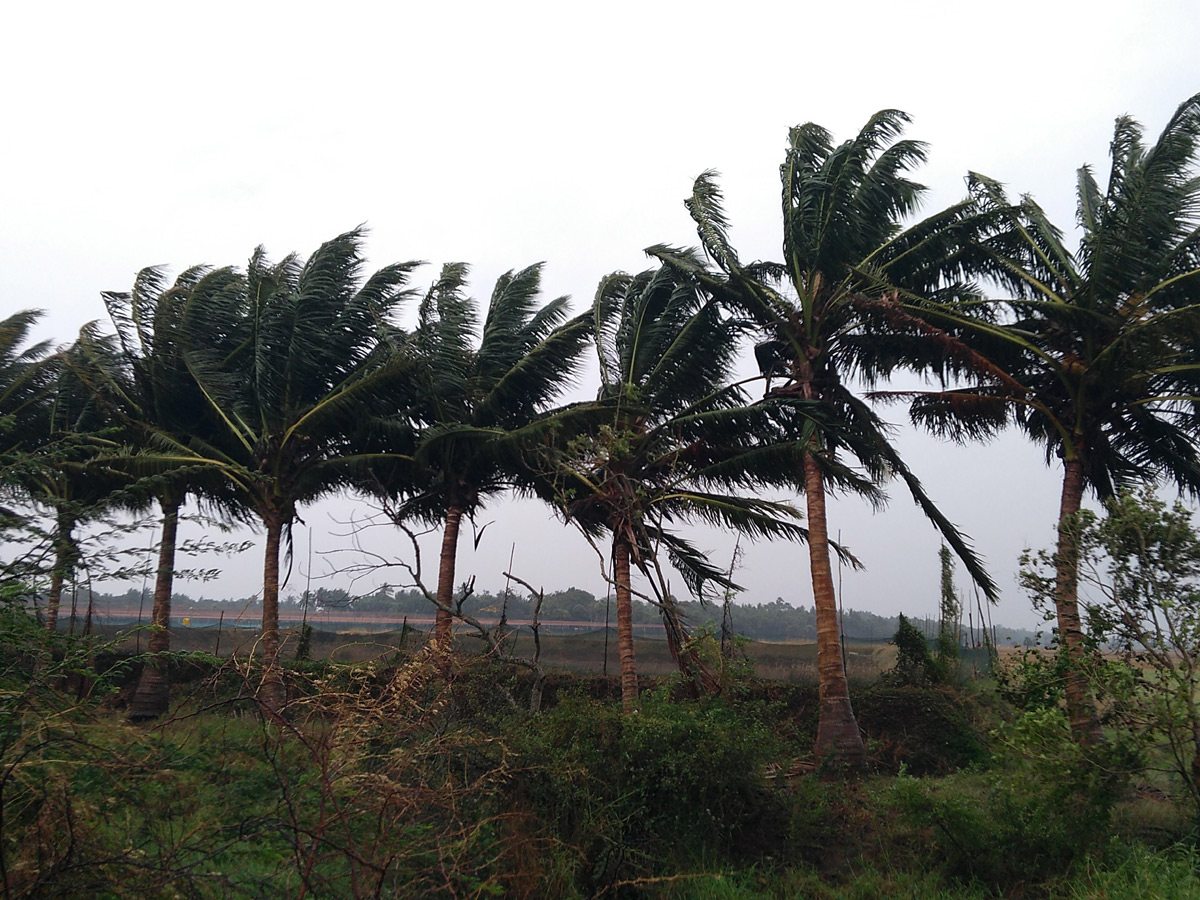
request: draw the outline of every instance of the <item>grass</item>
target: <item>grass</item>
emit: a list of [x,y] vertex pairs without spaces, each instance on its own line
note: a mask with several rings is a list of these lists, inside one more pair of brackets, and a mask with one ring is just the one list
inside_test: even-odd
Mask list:
[[[815,729],[816,687],[798,682],[746,680],[730,699],[682,702],[665,686],[646,694],[638,718],[626,720],[604,680],[558,671],[546,691],[547,711],[528,714],[518,671],[465,657],[452,685],[444,687],[418,641],[399,652],[389,644],[370,666],[313,662],[294,670],[296,703],[290,722],[264,720],[250,696],[255,682],[230,663],[194,664],[192,681],[178,686],[171,718],[149,727],[124,722],[120,685],[96,681],[93,698],[80,702],[56,689],[53,673],[11,666],[0,701],[0,868],[6,897],[47,898],[473,897],[705,900],[764,898],[963,900],[1111,900],[1200,897],[1191,820],[1164,795],[1101,777],[1105,763],[1075,753],[1060,716],[1019,712],[988,691],[859,684],[854,695],[878,775],[852,782],[826,781],[806,761]],[[591,660],[603,634],[550,637],[546,650]],[[812,647],[770,644],[771,659],[801,667]]]
[[[366,662],[384,657],[399,649],[414,650],[424,644],[426,633],[417,631],[337,632],[314,630],[311,639],[311,657],[345,664]],[[816,643],[811,641],[779,642],[746,641],[743,650],[760,679],[796,683],[816,681]],[[602,629],[578,634],[544,633],[541,638],[541,660],[547,668],[597,675],[605,670],[606,632]],[[242,657],[252,654],[260,637],[253,628],[225,628],[218,634],[217,629],[180,627],[172,628],[172,650]],[[888,643],[850,642],[846,646],[848,678],[862,682],[873,681],[895,664],[896,649]],[[677,670],[665,640],[634,639],[639,673],[656,676],[670,674]],[[137,634],[124,627],[98,626],[96,631],[122,652],[134,652],[139,644]],[[531,634],[519,631],[509,638],[508,649],[516,656],[532,657],[534,650]],[[615,628],[610,630],[607,643],[608,671],[615,674],[618,666]],[[282,629],[283,656],[295,649],[296,635],[294,630]],[[480,647],[479,642],[467,631],[460,636],[463,648]],[[144,652],[145,637],[140,642]]]

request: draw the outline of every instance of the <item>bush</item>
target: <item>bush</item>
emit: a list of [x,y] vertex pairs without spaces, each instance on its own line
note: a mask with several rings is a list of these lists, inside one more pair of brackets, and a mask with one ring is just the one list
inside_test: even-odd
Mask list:
[[777,823],[781,833],[770,844],[783,838],[788,822],[781,800],[767,790],[759,773],[774,744],[765,728],[753,718],[717,700],[675,704],[661,692],[645,696],[638,714],[623,716],[617,706],[577,697],[563,699],[557,707],[529,720],[511,740],[519,749],[522,766],[516,789],[517,802],[579,856],[577,888],[591,896],[619,880],[651,873],[654,859],[679,867],[700,860],[755,852],[751,832],[763,821]]
[[886,676],[889,681],[902,685],[922,685],[939,680],[940,672],[938,665],[931,655],[927,641],[923,633],[904,615],[900,613],[897,630],[890,640],[897,648],[898,654],[895,666]]
[[991,770],[952,776],[933,786],[907,776],[897,779],[895,794],[900,809],[912,822],[930,829],[934,858],[942,861],[948,875],[965,880],[975,880],[1007,890],[1027,882],[1039,882],[1066,872],[1079,858],[1096,847],[1108,828],[1111,811],[1123,784],[1124,762],[1120,746],[1093,749],[1090,756],[1073,741],[1065,717],[1055,709],[1028,713],[993,734],[1000,749]]
[[368,668],[314,670],[305,694],[293,701],[291,721],[263,719],[252,701],[215,702],[149,728],[130,726],[96,703],[78,702],[55,690],[0,694],[0,816],[0,863],[9,895],[31,898],[252,898],[281,896],[370,897],[484,896],[501,893],[517,842],[501,809],[509,772],[503,743],[447,724],[448,699],[426,686],[437,682],[436,666],[425,656],[420,657],[383,675]]
[[913,775],[944,775],[985,761],[989,752],[965,710],[965,699],[947,689],[898,686],[880,683],[862,692],[854,701],[859,724],[868,737],[875,767],[893,774],[903,769]]

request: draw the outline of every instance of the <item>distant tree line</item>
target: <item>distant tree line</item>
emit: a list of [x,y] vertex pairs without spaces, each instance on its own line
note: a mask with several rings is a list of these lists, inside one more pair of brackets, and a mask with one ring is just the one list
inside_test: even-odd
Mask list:
[[[738,603],[731,608],[732,633],[756,641],[811,641],[817,638],[816,612],[813,606],[794,605],[780,598],[766,603]],[[375,613],[426,618],[433,614],[434,607],[419,590],[384,587],[360,596],[341,588],[317,588],[309,596],[312,610],[343,610],[350,613]],[[539,620],[586,622],[602,628],[607,619],[615,628],[615,604],[586,590],[573,587],[544,594]],[[465,614],[482,618],[498,618],[503,610],[511,622],[529,622],[534,615],[535,597],[525,592],[484,591],[472,594],[463,604]],[[848,608],[842,612],[842,632],[849,641],[890,641],[899,627],[899,618]],[[258,615],[262,603],[255,597],[227,599],[197,598],[176,592],[171,599],[176,616],[202,612]],[[723,614],[721,605],[677,599],[679,614],[690,630],[705,628],[720,631]],[[119,595],[97,594],[94,599],[97,609],[138,607],[144,598],[136,588]],[[999,644],[1018,644],[1038,641],[1038,632],[998,625],[996,634]],[[662,621],[657,607],[636,599],[631,606],[635,624],[654,624]],[[937,640],[940,622],[934,617],[908,617],[929,641]],[[306,602],[303,594],[290,593],[281,599],[281,606],[300,607]],[[970,629],[963,624],[958,639],[963,646],[973,643]],[[976,626],[974,643],[983,644],[982,632]]]

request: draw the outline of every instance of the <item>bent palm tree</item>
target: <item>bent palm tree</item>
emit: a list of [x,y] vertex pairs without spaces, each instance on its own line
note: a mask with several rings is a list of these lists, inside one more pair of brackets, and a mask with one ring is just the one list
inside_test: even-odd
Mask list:
[[53,559],[45,620],[47,631],[55,632],[63,586],[76,573],[81,557],[76,528],[115,507],[136,508],[143,506],[145,498],[130,489],[130,477],[104,464],[103,458],[114,453],[119,444],[117,433],[120,426],[111,415],[111,402],[96,395],[90,376],[92,360],[113,354],[112,342],[96,334],[93,326],[84,326],[76,343],[39,362],[41,391],[33,417],[26,422],[33,437],[29,443],[36,453],[31,465],[24,467],[20,480],[22,489],[34,504],[45,508],[53,519],[50,528],[50,542]]
[[302,265],[294,255],[272,265],[260,247],[251,258],[245,276],[221,291],[190,294],[181,327],[187,365],[204,398],[213,430],[187,440],[185,460],[201,459],[220,468],[265,527],[262,651],[265,671],[260,695],[267,708],[279,710],[287,699],[277,662],[279,650],[278,602],[281,549],[300,506],[334,490],[354,485],[367,454],[360,440],[363,422],[390,409],[389,396],[407,375],[401,362],[387,353],[382,340],[396,306],[409,293],[403,288],[416,262],[386,266],[364,281],[360,279],[362,231],[355,230],[325,243]]
[[444,653],[450,646],[457,548],[462,518],[471,518],[494,495],[529,482],[527,454],[551,426],[545,414],[551,403],[573,381],[590,334],[586,318],[567,319],[568,297],[560,297],[538,308],[541,265],[502,275],[496,283],[477,347],[474,342],[479,318],[474,302],[464,294],[467,266],[448,263],[420,305],[418,325],[401,350],[415,367],[411,405],[401,412],[417,425],[412,467],[389,466],[390,474],[378,474],[375,488],[390,497],[403,497],[393,512],[398,521],[411,518],[443,526],[436,595],[436,637]]
[[[853,770],[865,766],[865,752],[850,702],[841,647],[829,554],[826,509],[827,487],[849,488],[877,504],[884,498],[877,484],[896,474],[990,597],[996,589],[965,539],[938,510],[887,438],[887,427],[847,385],[848,377],[871,383],[901,364],[935,365],[938,352],[895,330],[904,313],[896,298],[951,297],[963,288],[953,278],[967,262],[946,252],[956,245],[945,236],[971,219],[971,205],[963,203],[903,230],[900,221],[916,209],[923,188],[906,177],[907,170],[924,159],[924,145],[898,138],[908,117],[887,109],[875,115],[855,138],[835,147],[827,130],[811,123],[791,129],[782,172],[784,263],[742,264],[727,238],[728,227],[712,172],[698,177],[688,206],[714,270],[669,247],[651,247],[649,253],[700,280],[724,300],[753,318],[768,338],[755,350],[763,373],[783,383],[770,393],[801,398],[821,408],[825,419],[839,428],[810,439],[802,463],[809,534],[809,563],[818,621],[820,716],[816,755]],[[839,458],[849,453],[866,477],[850,478],[834,475]]]
[[[35,499],[42,491],[50,454],[55,451],[49,423],[51,388],[60,368],[57,360],[48,359],[50,345],[48,341],[26,346],[31,329],[42,313],[30,310],[16,313],[0,322],[0,487],[3,491],[4,506],[0,508],[0,525],[6,533],[10,527],[22,530],[30,525],[29,517],[19,510],[18,505]],[[27,577],[41,567],[31,563],[30,555],[22,554],[19,558],[5,564],[2,574]],[[61,571],[63,563],[52,563],[52,573]]]
[[[602,385],[597,403],[605,423],[559,450],[557,495],[567,517],[592,538],[611,535],[612,580],[616,590],[619,651],[623,708],[628,712],[636,705],[638,689],[632,630],[632,568],[640,569],[653,583],[658,554],[664,550],[691,590],[700,595],[707,581],[723,586],[729,582],[691,543],[667,526],[689,518],[734,528],[752,535],[805,539],[806,533],[795,521],[799,514],[788,505],[738,493],[780,483],[795,485],[796,446],[763,439],[762,434],[774,435],[773,418],[795,415],[796,407],[770,403],[748,408],[743,390],[729,382],[742,324],[731,319],[691,281],[663,268],[632,276],[614,273],[600,282],[593,311]],[[657,601],[669,612],[670,599],[663,590]]]
[[[44,399],[45,381],[51,370],[38,364],[50,353],[49,341],[26,346],[30,333],[41,312],[29,310],[16,313],[0,321],[0,487],[6,492],[19,489],[19,472],[25,468],[28,453],[35,449],[34,437],[39,430],[31,424],[39,415],[39,401]],[[0,512],[0,523],[19,520],[19,515],[4,507]]]
[[[182,273],[170,287],[160,268],[150,267],[139,271],[131,293],[106,292],[102,295],[116,332],[116,354],[111,360],[95,359],[93,367],[106,395],[115,400],[113,412],[129,428],[131,443],[139,449],[113,465],[125,465],[142,477],[147,490],[159,504],[163,516],[153,599],[149,655],[130,705],[130,717],[136,721],[155,718],[167,712],[170,691],[169,670],[160,657],[170,648],[171,595],[175,570],[176,537],[180,510],[189,495],[204,495],[226,511],[237,508],[228,485],[218,468],[181,450],[188,441],[203,436],[211,427],[211,418],[205,415],[204,397],[186,366],[180,332],[185,308],[188,302],[203,303],[204,296],[237,289],[240,276],[230,268],[213,271],[198,266]],[[155,471],[148,477],[140,470],[147,461]],[[166,454],[170,454],[169,465],[153,465]]]
[[1117,120],[1111,149],[1112,163],[1106,190],[1102,192],[1089,166],[1078,170],[1077,223],[1083,235],[1075,254],[1029,196],[1010,204],[999,183],[974,175],[972,186],[980,204],[1001,222],[999,229],[982,246],[990,258],[992,275],[1015,294],[1001,304],[1009,313],[1004,321],[991,323],[961,318],[945,320],[994,364],[989,376],[961,389],[916,396],[911,410],[914,421],[958,439],[988,433],[1012,421],[1045,448],[1047,463],[1057,456],[1064,466],[1056,552],[1055,600],[1060,642],[1073,663],[1066,685],[1072,729],[1084,743],[1100,739],[1098,720],[1080,665],[1086,655],[1078,608],[1078,551],[1075,523],[1085,489],[1106,500],[1118,489],[1149,480],[1173,480],[1180,489],[1200,495],[1200,357],[1200,175],[1196,168],[1200,137],[1200,94],[1181,104],[1154,146],[1144,146],[1141,127],[1127,116]]

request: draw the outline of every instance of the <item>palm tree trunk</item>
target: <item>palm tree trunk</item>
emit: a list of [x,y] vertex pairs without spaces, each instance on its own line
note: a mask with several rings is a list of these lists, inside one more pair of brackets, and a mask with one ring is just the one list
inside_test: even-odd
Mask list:
[[842,651],[836,599],[829,552],[824,485],[821,470],[809,453],[805,458],[804,467],[809,538],[808,542],[812,583],[817,623],[817,645],[819,696],[819,717],[815,753],[818,758],[842,770],[860,771],[866,768],[865,748],[852,709]]
[[280,712],[286,703],[286,690],[278,663],[279,647],[278,605],[280,548],[284,517],[280,512],[273,511],[263,517],[266,528],[266,541],[264,567],[262,630],[261,642],[264,670],[259,693],[260,702],[272,712]]
[[623,713],[630,714],[636,709],[638,698],[638,683],[633,643],[631,574],[630,569],[630,546],[626,539],[615,534],[613,543],[614,573],[617,602],[618,646],[621,676],[621,690]]
[[56,563],[51,574],[51,579],[46,608],[45,625],[47,630],[52,634],[57,630],[57,616],[60,603],[64,578],[61,567]]
[[149,656],[143,668],[130,708],[130,719],[136,721],[150,720],[165,714],[169,705],[170,677],[168,665],[157,655],[170,651],[170,617],[178,520],[181,501],[171,497],[160,498],[163,520],[152,612],[151,632],[148,645]]
[[63,513],[59,513],[56,518],[56,528],[54,540],[55,555],[46,610],[46,630],[52,634],[56,631],[58,614],[64,581],[72,568],[74,549],[72,534],[75,522],[71,517]]
[[1084,745],[1096,744],[1104,740],[1083,667],[1086,655],[1078,607],[1079,548],[1077,516],[1081,508],[1083,491],[1083,463],[1077,456],[1064,459],[1064,472],[1056,551],[1056,585],[1054,594],[1060,639],[1070,662],[1066,678],[1065,690],[1071,729],[1077,740]]
[[453,605],[457,547],[463,508],[452,504],[447,510],[439,566],[437,593],[438,607],[435,614],[435,624],[434,635],[438,645],[438,655],[444,664],[448,664],[451,650],[453,616],[450,611]]

